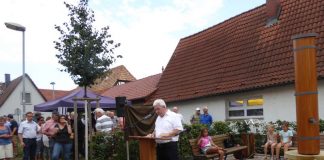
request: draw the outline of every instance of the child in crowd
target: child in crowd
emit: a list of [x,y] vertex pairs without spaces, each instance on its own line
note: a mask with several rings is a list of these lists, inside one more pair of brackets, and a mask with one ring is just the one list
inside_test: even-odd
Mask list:
[[264,152],[265,156],[264,159],[267,159],[267,151],[269,150],[267,150],[270,145],[271,149],[271,159],[274,158],[274,150],[277,143],[277,135],[274,131],[274,127],[271,123],[269,126],[268,124],[267,131],[267,141],[264,146]]
[[202,129],[200,134],[198,138],[198,142],[197,142],[201,150],[204,154],[213,154],[218,153],[219,155],[219,160],[224,160],[224,149],[215,145],[210,136],[208,136],[208,130],[209,129],[205,128],[203,129]]
[[284,122],[282,126],[282,130],[279,133],[280,139],[280,143],[277,144],[276,151],[276,155],[277,159],[281,158],[279,156],[281,146],[285,147],[284,148],[284,155],[287,150],[288,152],[288,148],[292,145],[292,141],[293,133],[291,130],[288,130],[288,122]]

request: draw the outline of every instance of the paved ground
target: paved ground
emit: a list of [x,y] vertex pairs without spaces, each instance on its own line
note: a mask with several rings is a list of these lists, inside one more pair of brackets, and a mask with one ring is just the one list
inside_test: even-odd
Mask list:
[[[262,154],[257,154],[252,157],[254,158],[251,157],[246,160],[263,160],[264,159],[264,155]],[[237,160],[231,155],[229,155],[227,159],[228,160]],[[268,156],[268,159],[266,160],[271,160]]]

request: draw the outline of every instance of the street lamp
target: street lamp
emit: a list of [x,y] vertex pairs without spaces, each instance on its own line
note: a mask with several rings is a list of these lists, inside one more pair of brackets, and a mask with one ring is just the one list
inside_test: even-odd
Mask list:
[[52,98],[54,101],[55,97],[55,93],[53,92],[55,92],[54,88],[55,82],[51,82],[50,84],[52,85]]
[[25,32],[26,28],[23,26],[19,24],[10,22],[6,22],[5,24],[7,28],[17,31],[21,31],[22,33],[23,39],[22,37],[23,41],[23,44],[22,49],[23,47],[22,59],[23,63],[22,68],[23,75],[22,76],[23,87],[22,92],[22,98],[23,112],[23,116],[24,116],[26,112],[25,103]]

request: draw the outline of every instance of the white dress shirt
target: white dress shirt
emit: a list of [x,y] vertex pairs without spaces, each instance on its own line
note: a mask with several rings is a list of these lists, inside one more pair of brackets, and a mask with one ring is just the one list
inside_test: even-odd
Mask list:
[[20,126],[18,128],[18,133],[23,135],[21,136],[24,138],[35,138],[37,137],[37,133],[40,129],[37,123],[33,121],[29,122],[26,120],[22,122],[21,122]]
[[[155,136],[156,138],[160,138],[161,137],[160,135],[164,133],[165,134],[167,134],[171,132],[175,129],[176,129],[182,132],[183,128],[180,117],[175,113],[169,110],[167,110],[167,111],[163,117],[159,116],[157,118],[155,124]],[[156,140],[157,143],[163,143],[170,142],[170,140]],[[177,136],[172,137],[171,141],[175,141],[174,142],[178,141],[179,135],[175,135]]]

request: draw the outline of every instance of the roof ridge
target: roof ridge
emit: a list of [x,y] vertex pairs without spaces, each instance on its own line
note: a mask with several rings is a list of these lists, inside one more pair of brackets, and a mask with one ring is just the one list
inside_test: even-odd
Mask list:
[[187,39],[202,33],[207,31],[213,28],[223,24],[233,19],[235,19],[235,18],[245,14],[249,12],[251,12],[266,5],[267,4],[263,4],[259,6],[258,6],[247,11],[245,11],[239,14],[229,18],[230,19],[227,19],[221,22],[206,28],[198,32],[192,34],[188,36],[181,38],[180,41],[183,40]]

